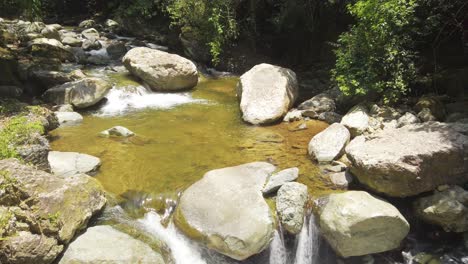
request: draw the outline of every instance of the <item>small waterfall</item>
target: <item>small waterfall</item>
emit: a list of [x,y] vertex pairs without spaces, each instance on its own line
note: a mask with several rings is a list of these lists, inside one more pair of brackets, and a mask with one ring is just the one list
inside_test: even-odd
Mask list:
[[188,93],[159,93],[153,92],[142,86],[136,87],[115,87],[106,95],[107,101],[97,112],[96,115],[103,116],[107,116],[123,114],[131,110],[147,108],[168,109],[179,105],[191,103],[202,103],[206,102],[205,100],[195,99]]
[[143,219],[139,220],[140,223],[143,224],[148,231],[167,244],[171,250],[174,259],[176,264],[206,264],[206,261],[202,258],[200,249],[192,242],[178,231],[172,221],[166,229],[160,222],[161,218],[157,213],[153,212],[148,212]]
[[313,214],[309,214],[311,215],[305,217],[304,224],[300,233],[297,237],[297,242],[295,259],[294,264],[319,264],[319,257],[318,259],[320,245],[320,241],[319,232],[315,222],[315,218]]
[[287,254],[287,250],[286,248],[282,230],[280,224],[280,230],[275,231],[273,240],[270,246],[270,251],[269,264],[288,264]]

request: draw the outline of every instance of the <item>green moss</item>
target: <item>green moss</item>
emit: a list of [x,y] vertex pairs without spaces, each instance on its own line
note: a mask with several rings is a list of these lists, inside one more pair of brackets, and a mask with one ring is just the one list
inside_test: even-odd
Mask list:
[[16,149],[19,145],[32,144],[35,137],[31,135],[36,133],[40,134],[44,134],[44,128],[39,121],[30,121],[24,116],[16,116],[6,121],[3,127],[0,131],[0,159],[11,158],[18,158],[18,154]]

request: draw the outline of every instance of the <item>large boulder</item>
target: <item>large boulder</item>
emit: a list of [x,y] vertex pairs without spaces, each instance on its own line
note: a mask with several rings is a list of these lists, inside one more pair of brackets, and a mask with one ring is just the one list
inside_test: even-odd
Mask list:
[[209,171],[203,178],[188,188],[182,195],[176,212],[175,223],[185,234],[204,243],[210,248],[237,260],[243,260],[262,251],[267,248],[272,238],[274,230],[274,219],[269,207],[263,198],[261,191],[266,180],[275,170],[275,166],[264,162],[255,162],[237,166]]
[[354,137],[362,134],[368,129],[370,120],[370,115],[369,117],[368,111],[366,107],[362,105],[357,105],[349,110],[347,114],[342,118],[341,123],[342,124],[348,128],[351,133],[352,137]]
[[468,231],[468,191],[458,186],[453,186],[440,191],[436,191],[433,195],[416,200],[414,206],[416,215],[425,221],[429,223],[441,226],[446,232],[464,232]]
[[33,56],[36,56],[50,58],[54,58],[58,59],[62,61],[74,61],[74,56],[69,50],[65,48],[61,42],[55,39],[40,38],[36,38],[28,45],[30,49]]
[[319,226],[321,233],[338,255],[345,257],[365,255],[387,251],[394,249],[400,246],[400,242],[405,238],[409,231],[409,224],[396,208],[388,202],[378,199],[363,191],[350,191],[337,194],[332,194],[323,199],[319,203],[318,213],[319,219]]
[[468,181],[468,164],[466,160],[468,156],[468,137],[457,132],[448,125],[434,122],[420,124],[408,125],[398,129],[388,129],[378,134],[374,135],[372,139],[346,148],[347,155],[352,164],[351,171],[359,180],[359,181],[373,190],[390,196],[401,197],[410,196],[433,190],[439,185],[464,183]]
[[0,202],[8,211],[9,227],[6,233],[2,233],[2,240],[0,244],[0,262],[5,263],[52,263],[77,232],[86,226],[89,219],[103,208],[106,202],[102,188],[98,181],[86,175],[77,175],[69,177],[62,177],[37,170],[14,159],[0,160],[0,183],[2,190],[0,197]]
[[105,96],[112,86],[107,82],[97,78],[86,78],[81,80],[66,83],[52,88],[46,91],[43,95],[44,99],[51,103],[58,104],[70,104],[77,108],[85,108],[96,104],[102,100]]
[[195,64],[189,60],[178,55],[165,52],[144,47],[138,47],[131,50],[123,57],[122,61],[128,71],[148,84],[153,90],[162,91],[174,91],[188,89],[195,87],[198,82],[198,73]]
[[298,234],[301,230],[304,222],[305,208],[306,203],[308,198],[308,193],[307,186],[303,184],[295,182],[289,182],[291,183],[286,183],[279,189],[278,194],[276,200],[276,204],[277,210],[281,223],[285,230],[292,234]]
[[58,264],[76,264],[74,263],[91,264],[103,263],[110,264],[129,263],[152,264],[163,264],[165,263],[161,255],[152,250],[150,246],[128,235],[117,230],[110,226],[96,226],[87,229],[85,233],[81,235],[74,241],[70,244]]
[[338,123],[334,123],[327,128],[323,131],[313,137],[309,144],[308,149],[309,154],[311,157],[319,162],[330,162],[337,158],[339,158],[344,152],[345,147],[348,143],[350,139],[350,133],[346,127]]
[[240,100],[240,105],[243,120],[249,123],[257,125],[271,123],[281,119],[293,105],[297,98],[298,94],[298,84],[295,73],[292,70],[268,64],[260,64],[255,66],[247,72],[242,75],[237,86],[237,94]]
[[101,162],[99,158],[90,155],[73,152],[68,152],[50,151],[48,157],[48,161],[49,161],[52,173],[63,176],[70,176],[78,174],[90,174],[95,173],[100,166]]

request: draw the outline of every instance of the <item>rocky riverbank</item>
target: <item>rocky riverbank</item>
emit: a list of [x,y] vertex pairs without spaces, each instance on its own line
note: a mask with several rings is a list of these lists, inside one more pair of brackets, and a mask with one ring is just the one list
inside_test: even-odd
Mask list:
[[[228,257],[226,263],[250,263],[270,249],[278,231],[288,239],[299,239],[310,218],[316,218],[320,234],[336,254],[336,261],[347,263],[402,263],[428,263],[432,260],[442,263],[449,257],[463,264],[468,258],[462,236],[468,237],[468,111],[467,102],[455,98],[427,95],[392,107],[376,102],[361,100],[358,105],[331,86],[301,103],[301,81],[293,70],[262,63],[243,74],[237,85],[237,96],[244,125],[276,125],[280,122],[291,122],[294,126],[290,133],[306,129],[308,120],[321,120],[331,125],[311,138],[307,148],[310,161],[319,164],[325,178],[337,192],[321,197],[310,196],[310,187],[296,181],[302,171],[295,167],[280,169],[273,160],[260,161],[208,171],[201,179],[157,208],[152,207],[148,210],[163,213],[159,221],[169,229],[173,222],[178,230],[201,246]],[[34,22],[0,20],[0,95],[17,99],[2,99],[0,111],[0,177],[0,261],[7,263],[48,263],[103,262],[180,263],[179,259],[170,253],[170,239],[158,249],[109,225],[99,225],[87,228],[90,218],[100,216],[108,199],[114,200],[93,177],[103,162],[99,158],[84,153],[51,151],[47,136],[48,132],[58,127],[80,125],[84,117],[78,112],[100,107],[114,87],[109,80],[94,76],[77,65],[102,65],[109,72],[124,71],[134,76],[137,81],[157,92],[188,91],[200,82],[197,66],[188,59],[167,52],[168,48],[144,41],[119,36],[119,25],[111,19],[100,25],[91,20],[84,21],[77,27],[71,28]],[[115,124],[95,137],[143,140],[138,134]],[[415,246],[413,236],[424,242],[435,240],[442,245],[455,242],[451,248],[420,249]],[[268,137],[264,141],[276,143],[287,139]],[[291,263],[295,259],[288,256],[282,264]],[[434,234],[435,239],[426,239]]]

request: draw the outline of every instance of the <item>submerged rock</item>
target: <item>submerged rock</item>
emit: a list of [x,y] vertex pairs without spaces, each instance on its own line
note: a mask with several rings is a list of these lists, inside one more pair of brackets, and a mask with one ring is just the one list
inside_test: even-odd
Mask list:
[[238,90],[237,95],[240,99],[240,105],[243,120],[254,125],[266,124],[274,122],[281,119],[293,105],[297,98],[298,94],[298,85],[296,75],[292,70],[268,64],[260,64],[255,66],[247,72],[241,76],[237,88]]
[[59,255],[63,248],[73,237],[77,231],[85,227],[89,219],[103,208],[106,202],[102,188],[98,181],[86,175],[77,175],[69,177],[63,177],[50,174],[22,164],[18,161],[13,159],[0,160],[0,182],[4,188],[0,197],[0,203],[7,206],[9,218],[11,223],[7,233],[3,233],[0,245],[0,262],[5,263],[51,263]]
[[70,244],[59,262],[61,264],[88,263],[88,264],[103,263],[113,264],[126,263],[155,264],[163,264],[165,263],[161,255],[152,250],[150,246],[128,235],[117,230],[110,226],[95,226],[87,229],[87,231]]
[[319,226],[321,233],[338,255],[344,257],[359,256],[388,251],[399,247],[401,242],[409,232],[409,225],[406,220],[394,206],[382,200],[378,199],[363,191],[348,191],[340,194],[332,194],[320,201],[318,206]]
[[433,190],[439,185],[464,183],[468,181],[468,164],[466,160],[468,156],[468,137],[457,132],[448,125],[435,122],[422,123],[424,124],[407,125],[398,129],[387,129],[366,141],[346,148],[347,155],[352,164],[351,171],[361,183],[373,190],[390,196],[401,197],[410,196]]
[[420,198],[414,204],[416,215],[425,221],[429,223],[441,226],[447,232],[464,232],[468,231],[468,191],[466,191],[462,188],[458,186],[453,186],[442,191],[437,191],[431,196]]
[[138,47],[131,50],[123,57],[122,61],[128,71],[148,84],[153,90],[162,91],[175,91],[179,90],[190,89],[196,86],[198,82],[198,73],[195,64],[189,60],[178,55],[165,52],[144,47]]
[[56,115],[61,126],[74,125],[76,125],[82,123],[83,119],[83,118],[79,113],[71,111],[72,112],[55,112],[55,116]]
[[87,78],[80,80],[66,83],[52,88],[46,91],[43,96],[46,101],[56,104],[70,104],[77,108],[85,108],[96,104],[102,100],[107,93],[112,87],[109,83],[100,79],[94,78]]
[[339,158],[344,152],[345,147],[348,143],[350,139],[350,133],[346,127],[338,123],[334,123],[327,128],[323,131],[313,137],[309,144],[308,148],[308,152],[311,157],[319,162],[330,162],[337,158]]
[[303,225],[305,212],[305,207],[308,197],[308,193],[307,188],[304,184],[294,182],[286,183],[279,189],[276,201],[276,205],[279,216],[281,223],[285,230],[292,234],[298,234],[301,230]]
[[263,198],[261,191],[268,176],[275,170],[275,166],[264,162],[255,162],[237,166],[209,171],[203,178],[188,188],[182,195],[176,212],[175,223],[185,234],[200,241],[210,248],[237,260],[243,260],[262,251],[267,248],[273,236],[274,228],[274,219],[269,207]]
[[78,174],[88,174],[96,172],[99,167],[100,167],[101,163],[100,159],[96,157],[90,155],[73,152],[66,152],[50,151],[48,157],[48,161],[49,161],[52,173],[63,176],[70,176]]
[[276,191],[285,183],[293,181],[297,179],[299,175],[299,169],[296,167],[292,168],[291,168],[283,170],[273,174],[268,180],[267,184],[265,186],[262,190],[263,194],[268,194]]
[[355,137],[362,134],[366,131],[369,126],[370,118],[367,108],[361,105],[357,105],[348,111],[348,113],[342,118],[341,123],[342,125],[346,126],[349,130],[353,138],[354,137]]
[[103,131],[99,133],[100,136],[107,137],[112,136],[125,137],[129,137],[135,135],[135,133],[124,127],[120,126],[116,126],[109,129]]

